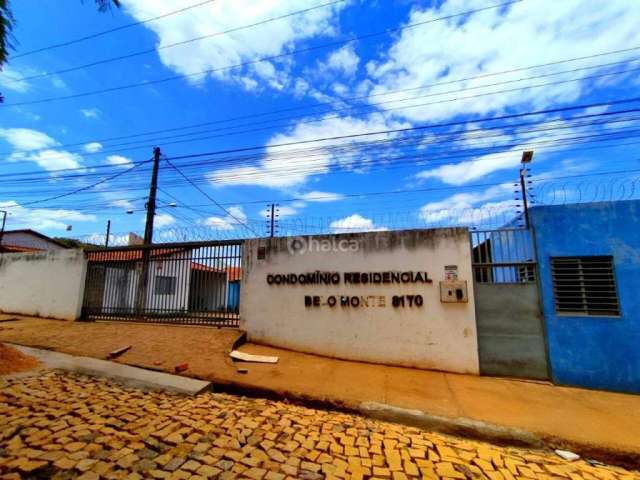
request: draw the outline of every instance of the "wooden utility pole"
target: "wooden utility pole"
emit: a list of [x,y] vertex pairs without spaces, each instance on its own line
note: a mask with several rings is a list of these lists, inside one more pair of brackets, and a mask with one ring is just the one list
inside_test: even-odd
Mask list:
[[146,205],[147,211],[143,244],[141,258],[142,262],[140,279],[136,299],[136,311],[139,316],[143,315],[144,310],[146,306],[146,302],[148,285],[150,253],[150,246],[153,242],[153,234],[154,220],[156,205],[156,199],[159,167],[159,163],[161,152],[159,147],[154,147],[153,152],[153,167],[148,200]]
[[150,245],[153,241],[153,234],[154,220],[156,205],[157,186],[158,182],[159,163],[161,152],[159,147],[155,147],[153,150],[154,159],[153,160],[153,168],[148,200],[147,205],[147,211],[144,238],[144,245]]
[[106,230],[105,243],[105,248],[108,247],[109,243],[110,231],[111,226],[111,222],[110,218],[107,222]]

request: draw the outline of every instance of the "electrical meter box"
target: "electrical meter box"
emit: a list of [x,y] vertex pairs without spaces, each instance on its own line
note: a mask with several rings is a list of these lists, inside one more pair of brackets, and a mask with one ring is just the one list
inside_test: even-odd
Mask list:
[[440,294],[442,303],[468,303],[468,296],[467,281],[454,280],[440,281]]

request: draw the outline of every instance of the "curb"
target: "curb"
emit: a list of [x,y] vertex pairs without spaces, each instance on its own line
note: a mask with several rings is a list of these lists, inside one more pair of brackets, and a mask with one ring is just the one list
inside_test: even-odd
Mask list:
[[76,356],[52,351],[33,348],[15,344],[9,344],[23,353],[39,359],[48,368],[61,370],[69,372],[108,378],[126,386],[150,390],[161,390],[190,395],[194,395],[211,388],[211,382],[204,381],[182,376],[174,375],[89,357]]
[[214,392],[231,394],[253,398],[264,398],[322,410],[333,410],[381,421],[395,423],[439,433],[464,437],[497,445],[550,451],[557,448],[571,450],[586,459],[594,459],[604,463],[634,470],[640,469],[640,454],[621,450],[576,442],[553,436],[535,433],[521,429],[492,424],[464,417],[457,418],[432,415],[427,412],[374,402],[364,402],[357,405],[352,405],[336,399],[314,397],[290,391],[283,391],[254,386],[240,382],[214,380],[211,387]]

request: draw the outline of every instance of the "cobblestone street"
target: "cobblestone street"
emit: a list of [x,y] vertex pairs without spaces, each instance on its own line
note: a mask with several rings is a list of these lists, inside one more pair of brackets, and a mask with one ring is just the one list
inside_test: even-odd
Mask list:
[[417,429],[365,419],[351,415],[310,409],[272,401],[209,393],[189,397],[124,388],[105,380],[48,372],[36,376],[0,380],[0,470],[4,478],[80,478],[84,479],[191,478],[303,479],[424,478],[512,480],[516,478],[574,480],[618,480],[640,478],[638,473],[611,466],[594,466],[584,461],[566,462],[551,453],[493,446],[479,442],[424,432]]

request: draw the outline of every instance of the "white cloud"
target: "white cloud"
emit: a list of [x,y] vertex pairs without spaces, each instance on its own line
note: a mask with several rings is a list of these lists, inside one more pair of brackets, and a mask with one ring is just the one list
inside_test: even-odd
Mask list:
[[375,225],[373,220],[362,216],[358,214],[353,214],[353,215],[331,222],[330,227],[334,233],[347,233],[359,231],[383,231],[388,229],[385,227]]
[[25,161],[34,162],[43,169],[49,171],[53,171],[63,169],[74,169],[82,167],[82,157],[78,154],[62,150],[46,149],[31,153],[22,153],[18,152],[13,154],[9,157],[9,161]]
[[33,162],[44,169],[50,171],[69,168],[80,168],[82,165],[82,158],[79,154],[53,148],[59,144],[56,140],[44,133],[36,130],[21,128],[11,128],[7,129],[0,129],[0,137],[9,143],[15,150],[7,159],[12,162],[25,161]]
[[100,151],[103,147],[101,143],[97,142],[92,142],[85,144],[83,148],[85,152],[90,153],[95,153]]
[[358,56],[355,52],[352,44],[344,46],[330,54],[325,62],[320,65],[320,70],[322,71],[331,70],[343,73],[348,76],[354,75],[356,73],[360,60]]
[[[267,147],[266,154],[257,165],[222,169],[211,172],[208,177],[212,185],[258,185],[269,188],[284,189],[304,184],[310,176],[327,173],[335,163],[346,167],[357,168],[358,154],[335,154],[323,147],[328,144],[334,145],[354,143],[357,139],[344,139],[281,147]],[[399,127],[400,123],[388,123],[382,115],[374,114],[365,119],[328,117],[313,123],[300,123],[289,133],[278,134],[271,138],[268,143],[273,145],[310,140],[320,138],[328,138],[383,130]],[[378,140],[389,138],[389,134],[369,135],[366,140]],[[303,148],[316,148],[311,153],[297,155],[291,152]]]
[[121,208],[127,210],[133,210],[135,207],[133,203],[129,200],[123,199],[119,199],[117,200],[111,201],[110,205],[117,208]]
[[58,144],[55,140],[45,133],[35,130],[23,128],[12,128],[6,129],[0,128],[0,137],[7,141],[13,148],[23,150],[35,150],[42,149],[54,146]]
[[[166,214],[162,213],[160,214],[156,214],[154,218],[154,227],[159,228],[165,227],[171,225],[175,223],[175,218],[169,214]],[[143,222],[145,221],[144,217],[143,219],[142,218]]]
[[0,87],[20,93],[26,92],[30,90],[30,86],[28,82],[24,81],[18,80],[24,76],[26,76],[24,72],[21,72],[13,68],[9,65],[4,65],[0,73]]
[[241,207],[237,206],[233,206],[226,209],[230,213],[224,216],[211,216],[205,219],[202,223],[207,226],[220,230],[233,230],[237,228],[242,224],[247,223],[247,217]]
[[509,214],[514,215],[516,202],[512,197],[514,188],[512,183],[506,183],[488,188],[484,191],[472,193],[458,193],[441,200],[429,202],[421,207],[418,212],[418,217],[427,224],[450,225],[482,225],[492,222],[497,225],[501,225],[509,221]]
[[[391,90],[413,88],[531,65],[627,48],[637,43],[637,20],[640,16],[640,2],[621,0],[602,2],[586,2],[582,0],[538,0],[520,2],[505,8],[495,8],[468,16],[431,23],[427,26],[404,30],[397,40],[378,61],[368,63],[367,68],[374,85],[370,93],[381,94]],[[465,114],[486,114],[520,106],[542,108],[551,104],[573,102],[590,88],[590,82],[582,81],[555,85],[420,107],[395,112],[413,121],[437,120]],[[407,23],[421,22],[486,6],[486,2],[479,0],[448,0],[437,8],[413,8]],[[479,86],[495,82],[496,78],[491,77],[450,84],[423,90],[419,94],[433,93]],[[501,75],[498,80],[505,81],[542,73],[567,69],[566,65]],[[433,100],[439,100],[504,89],[512,86],[475,90],[467,94],[448,94]],[[601,57],[588,62],[572,63],[570,67],[592,65],[605,62]],[[595,69],[572,73],[570,78],[591,76]],[[615,60],[636,58],[636,51],[616,55]],[[625,81],[625,76],[610,77],[613,82]],[[516,87],[528,84],[523,82],[512,85]],[[397,96],[406,98],[406,92]]]
[[65,230],[67,226],[75,222],[92,222],[96,220],[96,216],[72,210],[58,209],[47,209],[23,207],[18,203],[14,201],[5,201],[0,203],[0,209],[5,209],[10,213],[7,221],[11,228],[31,228],[37,230]]
[[132,166],[132,160],[126,157],[119,155],[110,155],[106,157],[107,162],[112,165],[124,168],[128,168]]
[[[180,46],[157,50],[162,64],[181,74],[186,74],[250,62],[257,58],[278,55],[293,48],[296,42],[316,37],[334,34],[338,13],[346,4],[340,3],[254,27],[212,37]],[[271,0],[257,0],[239,2],[235,0],[219,0],[164,19],[160,22],[150,22],[145,25],[157,34],[159,47],[265,20],[317,5],[314,0],[291,0],[284,2],[275,2]],[[287,81],[287,72],[292,59],[283,59],[269,63],[258,63],[240,68],[212,72],[210,76],[223,80],[233,80],[250,89],[255,88],[256,82],[261,85],[268,84],[275,88],[281,88]],[[183,6],[181,0],[162,1],[152,0],[138,0],[125,3],[125,9],[137,20],[147,19]],[[187,79],[196,85],[205,79],[201,76],[192,76]]]
[[[513,169],[515,175],[520,164],[523,150],[535,150],[538,145],[544,147],[545,143],[552,140],[556,135],[563,136],[569,136],[576,131],[573,127],[569,128],[567,122],[560,120],[554,120],[553,126],[563,129],[558,133],[551,133],[540,130],[520,128],[508,133],[497,131],[480,130],[462,132],[457,139],[457,145],[472,148],[479,148],[496,147],[496,152],[479,156],[473,159],[445,165],[417,173],[415,178],[422,180],[434,178],[449,185],[463,185],[498,171]],[[499,135],[492,138],[484,138],[486,134]],[[427,152],[424,156],[427,165],[429,157]],[[501,145],[505,145],[504,149],[500,150]],[[581,134],[586,133],[582,129]]]
[[342,194],[338,193],[317,191],[310,191],[310,192],[303,194],[297,196],[308,202],[333,202],[341,200],[345,198]]
[[95,108],[91,108],[81,109],[80,111],[85,118],[92,119],[96,119],[100,117],[101,115],[101,111],[97,108],[93,107]]

